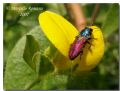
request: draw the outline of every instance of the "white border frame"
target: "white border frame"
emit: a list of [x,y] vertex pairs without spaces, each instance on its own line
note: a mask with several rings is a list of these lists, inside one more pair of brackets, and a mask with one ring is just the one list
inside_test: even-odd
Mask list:
[[100,1],[96,0],[92,1],[94,0],[47,0],[49,1],[43,0],[5,0],[3,1],[1,0],[2,3],[0,3],[0,10],[1,8],[0,12],[1,10],[0,15],[0,51],[1,49],[0,54],[0,91],[3,91],[3,3],[120,3],[119,0],[108,0],[110,1],[106,0],[98,0]]

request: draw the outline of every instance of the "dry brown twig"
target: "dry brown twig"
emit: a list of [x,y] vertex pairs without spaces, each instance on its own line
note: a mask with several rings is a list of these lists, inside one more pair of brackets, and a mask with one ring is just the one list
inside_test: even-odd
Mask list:
[[92,26],[96,18],[100,8],[100,4],[96,4],[94,9],[92,15],[90,23],[90,26]]
[[65,4],[65,6],[67,10],[67,11],[69,14],[71,19],[73,20],[74,24],[79,31],[83,29],[84,29],[84,28],[86,25],[86,19],[83,12],[81,7],[80,4],[72,3],[68,4]]
[[[82,6],[81,8],[80,4],[72,3],[68,4],[65,4],[65,6],[69,15],[70,15],[70,17],[73,21],[75,26],[78,30],[79,31],[80,31],[85,28],[86,24],[86,19],[84,14],[82,10]],[[92,15],[90,23],[90,26],[93,25],[94,22],[98,13],[100,5],[98,4],[96,4],[94,9]]]

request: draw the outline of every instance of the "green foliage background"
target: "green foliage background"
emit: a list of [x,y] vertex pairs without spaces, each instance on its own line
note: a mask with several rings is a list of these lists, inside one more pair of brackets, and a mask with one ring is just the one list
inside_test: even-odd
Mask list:
[[[71,77],[73,76],[63,74],[59,75],[50,75],[49,73],[53,72],[54,68],[51,62],[55,55],[57,51],[44,35],[39,26],[38,19],[38,14],[46,10],[50,10],[54,12],[58,13],[64,17],[68,20],[70,20],[69,16],[66,11],[64,4],[58,4],[54,3],[48,4],[11,4],[7,3],[9,4],[4,4],[4,17],[3,21],[4,33],[4,41],[3,39],[4,45],[4,89],[118,89],[119,78],[118,45],[118,27],[119,17],[118,19],[119,11],[119,5],[117,4],[101,4],[99,13],[94,24],[102,28],[105,40],[105,53],[103,58],[99,65],[97,67],[87,74],[81,76],[75,77]],[[87,18],[89,24],[90,20],[95,4],[81,4],[83,8],[85,14]],[[44,9],[42,10],[35,10],[31,11],[27,9],[28,10],[19,10],[21,11],[11,10],[10,8],[15,6],[20,7],[40,7]],[[25,13],[29,13],[29,15],[27,16],[21,16],[19,15],[24,12]],[[45,61],[42,60],[47,60]]]

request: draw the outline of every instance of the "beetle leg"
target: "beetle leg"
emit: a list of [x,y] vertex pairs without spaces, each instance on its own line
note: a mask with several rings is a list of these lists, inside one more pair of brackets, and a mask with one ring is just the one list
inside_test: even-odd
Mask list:
[[76,38],[80,37],[78,36],[77,34]]
[[87,41],[88,44],[94,46],[91,42],[90,44],[90,40],[94,40],[92,39],[97,40],[97,38],[89,38]]
[[91,39],[97,40],[97,38],[89,38],[89,40],[93,40]]
[[80,59],[81,61],[81,57],[83,53],[83,49],[80,53]]
[[75,71],[76,69],[79,65],[80,64],[75,64],[72,69],[72,71]]
[[91,45],[94,46],[92,43],[90,43],[89,39],[87,42],[90,46],[91,48]]
[[93,44],[88,41],[86,42],[90,45],[89,48],[88,48],[91,53],[92,53],[91,46],[91,45],[94,46]]
[[85,41],[90,45],[92,44],[88,41]]
[[95,46],[91,43],[89,42],[91,41],[87,41],[87,42],[90,46],[89,49],[91,46],[91,45]]
[[92,51],[90,47],[92,46],[90,44],[89,49],[89,50],[92,54]]

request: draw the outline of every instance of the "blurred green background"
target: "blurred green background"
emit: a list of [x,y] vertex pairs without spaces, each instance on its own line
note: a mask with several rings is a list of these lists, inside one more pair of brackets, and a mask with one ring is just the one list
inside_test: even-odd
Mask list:
[[[118,28],[119,14],[119,5],[117,4],[100,4],[100,9],[97,17],[94,23],[94,25],[96,25],[103,29],[102,30],[105,40],[105,53],[103,58],[99,65],[94,69],[86,76],[79,77],[75,77],[71,78],[67,76],[67,80],[62,81],[62,79],[66,79],[64,76],[59,78],[59,76],[53,79],[54,78],[46,78],[48,82],[47,83],[46,85],[44,81],[43,81],[45,85],[41,84],[43,83],[38,83],[38,86],[33,86],[32,90],[33,89],[118,89],[119,81],[119,65],[118,59],[119,61],[118,55],[119,45],[118,37],[119,37],[118,33],[119,26]],[[64,6],[64,4],[59,4],[53,3],[49,4],[45,3],[41,4],[14,4],[13,4],[8,3],[4,4],[4,10],[3,14],[4,18],[3,20],[4,34],[4,41],[3,39],[4,47],[4,84],[5,89],[24,89],[24,84],[28,84],[24,82],[23,83],[18,81],[22,79],[27,82],[26,80],[29,79],[33,79],[36,77],[26,77],[26,75],[22,74],[24,76],[16,76],[15,80],[20,79],[17,81],[16,81],[11,77],[17,74],[17,71],[13,72],[16,68],[14,66],[12,70],[12,66],[8,65],[13,63],[10,63],[15,59],[11,58],[11,61],[9,55],[13,55],[14,58],[16,54],[16,53],[11,52],[17,43],[18,40],[27,33],[38,26],[39,26],[38,19],[38,17],[39,13],[44,12],[42,11],[49,10],[55,12],[61,15],[67,19],[67,20],[71,20]],[[95,4],[81,4],[82,7],[88,22],[89,24],[92,14]],[[39,10],[33,10],[27,9],[30,7],[39,7]],[[15,7],[20,7],[18,8],[22,10],[15,10]],[[32,73],[28,72],[28,75],[33,74],[35,73]],[[18,83],[11,83],[9,82],[12,81]],[[54,84],[50,85],[52,80]],[[18,64],[14,62],[16,66]],[[23,13],[25,14],[27,15],[23,15]],[[24,74],[25,70],[23,70]],[[22,69],[22,66],[18,66],[21,67]],[[23,46],[22,43],[21,46]],[[23,77],[24,77],[26,78],[22,78]]]

